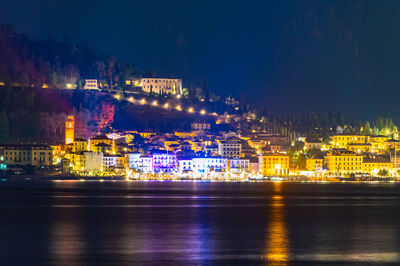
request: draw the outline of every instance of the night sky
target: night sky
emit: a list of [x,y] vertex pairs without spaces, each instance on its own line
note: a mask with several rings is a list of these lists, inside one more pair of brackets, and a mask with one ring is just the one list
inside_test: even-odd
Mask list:
[[389,115],[399,120],[398,103],[400,91],[400,1],[306,1],[302,0],[290,1],[169,1],[165,0],[155,1],[121,1],[47,0],[3,1],[0,10],[0,22],[14,24],[16,31],[41,38],[53,37],[60,40],[69,39],[74,43],[87,44],[122,60],[133,61],[142,72],[152,69],[162,76],[174,75],[183,78],[186,86],[191,82],[196,85],[201,85],[203,79],[207,80],[211,90],[223,95],[239,95],[246,91],[251,102],[267,107],[271,111],[284,113],[318,111],[340,111],[351,116],[371,119],[381,115]]

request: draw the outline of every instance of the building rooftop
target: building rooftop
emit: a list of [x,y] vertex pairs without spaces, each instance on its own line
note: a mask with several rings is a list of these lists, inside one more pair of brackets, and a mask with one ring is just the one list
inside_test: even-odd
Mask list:
[[112,140],[110,139],[109,138],[105,136],[100,135],[98,136],[92,137],[91,140]]

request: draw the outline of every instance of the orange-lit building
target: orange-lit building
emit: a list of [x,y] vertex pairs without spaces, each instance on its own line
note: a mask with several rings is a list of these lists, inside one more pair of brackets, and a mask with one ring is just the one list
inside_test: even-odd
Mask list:
[[74,130],[74,117],[71,115],[72,116],[68,116],[66,121],[65,124],[65,143],[66,145],[71,144],[74,142],[75,135]]
[[276,175],[288,175],[289,173],[289,157],[287,154],[277,153],[266,153],[259,156],[259,164],[261,173],[265,176]]

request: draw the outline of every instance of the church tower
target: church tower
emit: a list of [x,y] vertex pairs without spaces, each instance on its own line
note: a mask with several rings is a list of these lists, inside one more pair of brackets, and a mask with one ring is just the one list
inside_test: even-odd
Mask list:
[[70,116],[68,116],[66,121],[65,124],[65,143],[66,145],[71,144],[74,142],[74,118],[71,114]]

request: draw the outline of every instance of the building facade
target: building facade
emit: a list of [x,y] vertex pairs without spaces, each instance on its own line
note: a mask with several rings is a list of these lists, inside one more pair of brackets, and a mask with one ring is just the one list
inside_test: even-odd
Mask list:
[[98,80],[96,79],[86,79],[85,82],[84,89],[89,90],[97,90],[99,89],[98,84]]
[[285,154],[279,153],[267,153],[259,156],[259,163],[260,171],[263,176],[279,176],[288,175],[289,173],[289,156]]
[[0,145],[0,152],[3,159],[3,163],[9,165],[31,165],[37,167],[48,166],[52,165],[53,161],[53,152],[50,146],[46,145],[28,144],[12,144],[8,145]]
[[68,116],[66,121],[65,124],[65,144],[68,145],[74,143],[75,136],[74,129],[74,117],[72,116]]
[[324,158],[326,167],[329,172],[334,174],[335,173],[346,174],[359,173],[363,171],[362,166],[363,156],[356,153],[352,151],[344,150],[339,150],[328,153]]
[[226,158],[240,158],[242,149],[242,144],[239,142],[241,141],[233,140],[230,140],[226,141],[220,141],[218,144],[218,154],[223,157]]
[[162,94],[182,94],[182,80],[180,79],[164,78],[142,78],[141,81],[142,90],[145,92],[149,93]]

